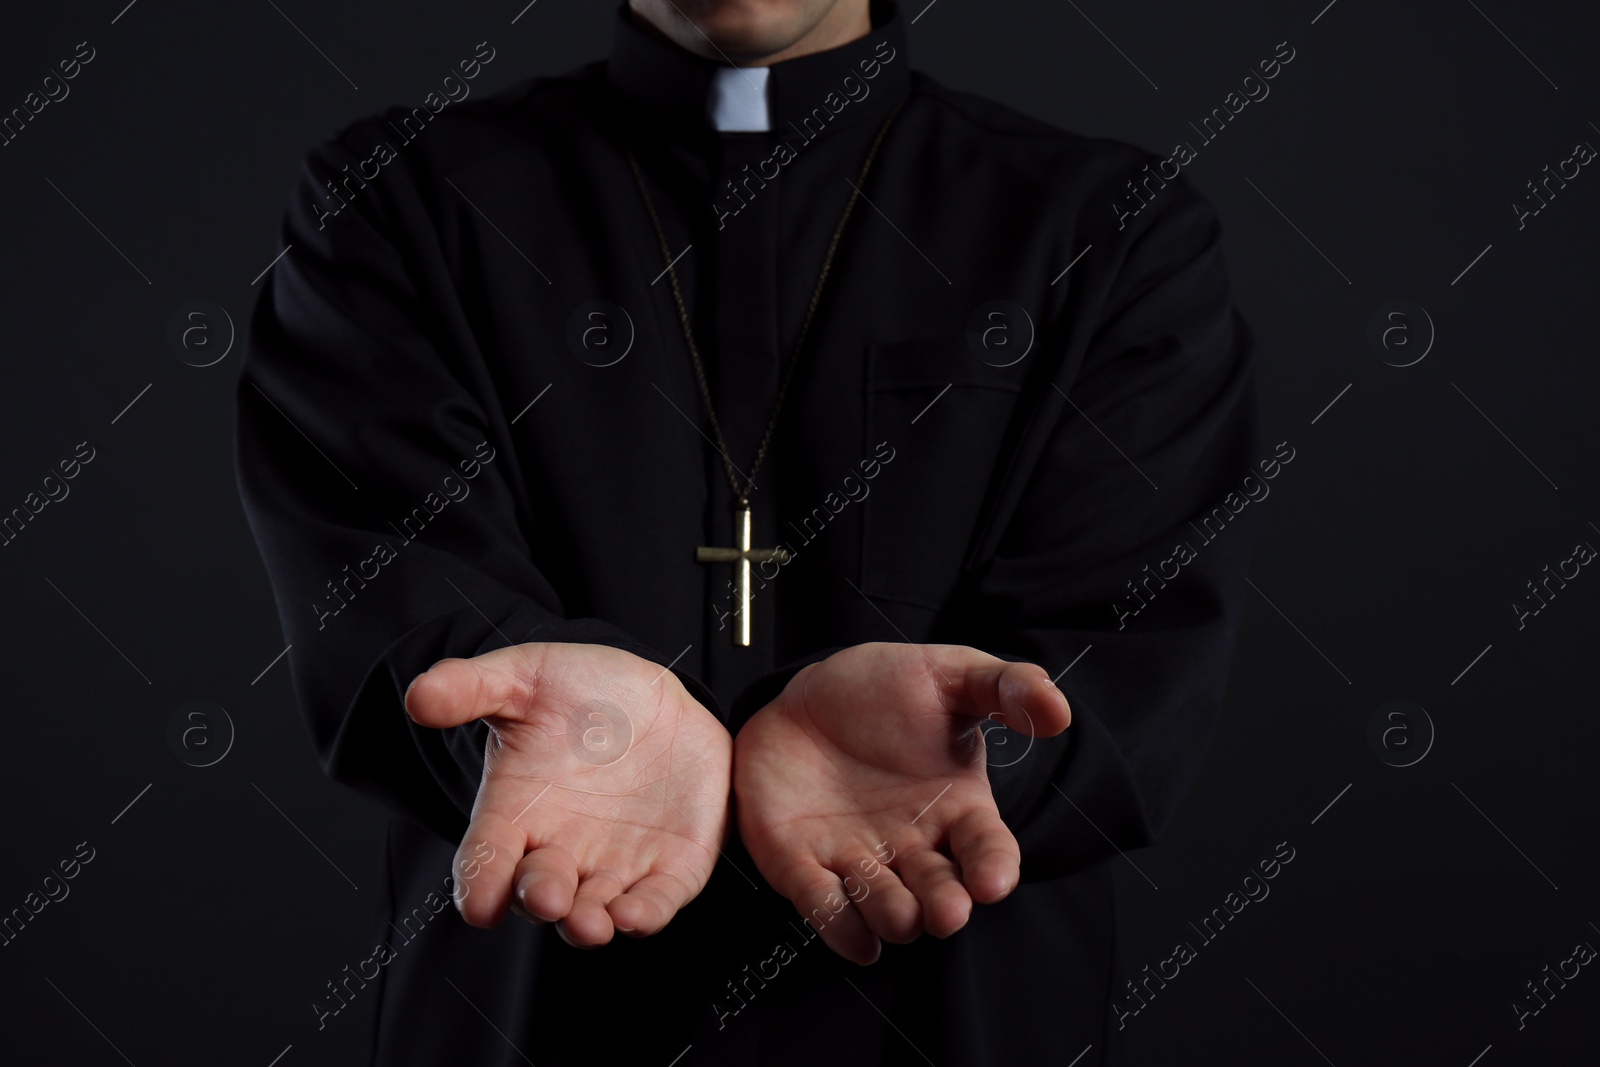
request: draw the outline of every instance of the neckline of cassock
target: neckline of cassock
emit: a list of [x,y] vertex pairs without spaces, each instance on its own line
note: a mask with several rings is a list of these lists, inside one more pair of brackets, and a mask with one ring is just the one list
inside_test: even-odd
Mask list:
[[[911,80],[904,21],[894,0],[872,0],[873,31],[840,47],[770,65],[768,102],[772,134],[779,135],[792,126],[799,129],[816,110],[828,116],[824,131],[874,119],[882,121],[909,90]],[[657,39],[635,24],[625,3],[618,7],[611,52],[606,63],[606,77],[625,101],[657,120],[703,135],[717,136],[707,105],[715,71],[724,66]]]

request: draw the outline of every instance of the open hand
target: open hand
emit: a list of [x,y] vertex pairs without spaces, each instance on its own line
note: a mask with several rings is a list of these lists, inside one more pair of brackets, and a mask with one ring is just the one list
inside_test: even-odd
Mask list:
[[609,942],[616,931],[639,936],[655,933],[705,887],[726,832],[731,741],[726,729],[666,669],[627,652],[601,645],[535,643],[513,646],[469,659],[445,659],[414,679],[405,696],[406,711],[419,724],[443,729],[483,718],[488,726],[484,771],[469,826],[455,857],[456,904],[467,923],[494,927],[511,908],[536,921],[558,922],[558,932],[575,947],[593,947]]
[[734,783],[742,839],[765,878],[815,925],[833,950],[856,963],[875,962],[883,940],[905,944],[922,933],[947,938],[966,923],[974,901],[987,904],[1006,897],[1020,878],[1020,849],[999,815],[988,783],[981,725],[988,718],[1030,736],[1054,736],[1070,724],[1069,704],[1040,666],[1011,663],[966,646],[873,643],[848,648],[797,673],[778,698],[755,714],[735,738]]

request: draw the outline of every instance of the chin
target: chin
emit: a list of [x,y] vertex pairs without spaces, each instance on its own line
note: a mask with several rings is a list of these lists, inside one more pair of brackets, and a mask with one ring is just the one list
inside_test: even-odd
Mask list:
[[[814,29],[834,5],[835,0],[670,0],[650,0],[651,6],[661,5],[681,23],[683,15],[721,52],[735,60],[773,55],[788,49]],[[684,32],[697,36],[694,29],[684,27]]]

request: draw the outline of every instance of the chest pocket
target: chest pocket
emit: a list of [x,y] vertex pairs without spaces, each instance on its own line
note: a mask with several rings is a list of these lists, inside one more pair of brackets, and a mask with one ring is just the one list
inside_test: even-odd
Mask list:
[[977,358],[963,333],[899,342],[869,344],[866,363],[868,445],[885,464],[864,507],[862,591],[868,595],[937,610],[953,589],[1002,453],[1008,428],[1022,392],[1024,366],[994,367]]

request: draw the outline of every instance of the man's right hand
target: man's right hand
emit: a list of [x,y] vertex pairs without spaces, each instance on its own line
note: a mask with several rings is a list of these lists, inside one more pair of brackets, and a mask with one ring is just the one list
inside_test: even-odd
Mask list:
[[727,826],[732,738],[716,718],[687,692],[673,673],[632,653],[601,645],[529,643],[468,659],[445,659],[414,679],[405,696],[406,711],[420,725],[443,729],[483,718],[489,728],[483,778],[455,863],[456,905],[472,926],[495,926],[512,907],[533,920],[555,922],[566,941],[582,948],[606,944],[617,931],[638,936],[655,933],[704,888],[718,857]]

